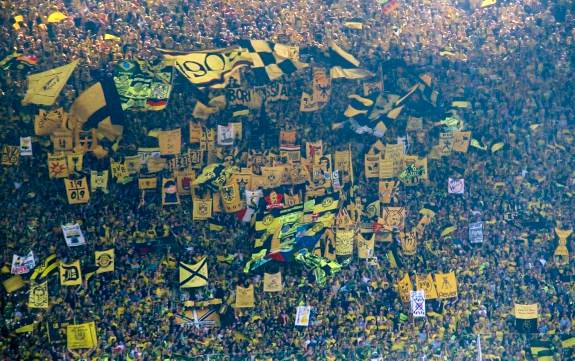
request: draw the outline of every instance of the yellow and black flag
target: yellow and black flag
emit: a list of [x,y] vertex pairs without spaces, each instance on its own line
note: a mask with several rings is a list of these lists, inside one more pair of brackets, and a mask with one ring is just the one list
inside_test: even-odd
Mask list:
[[364,69],[359,68],[360,65],[360,61],[356,59],[353,55],[345,51],[334,42],[329,42],[329,61],[331,66],[330,73],[332,79],[342,78],[353,79],[364,79],[373,76],[372,73]]
[[54,253],[45,259],[43,264],[36,268],[30,278],[30,280],[34,281],[38,279],[38,280],[42,280],[57,270],[59,266],[59,262]]
[[97,133],[100,138],[105,138],[111,141],[116,141],[123,133],[124,116],[120,99],[113,80],[109,78],[104,78],[87,89],[75,100],[70,109],[70,114],[76,118],[84,130],[96,129]]
[[278,79],[284,75],[289,75],[308,66],[308,65],[299,61],[299,49],[296,47],[292,47],[281,44],[276,44],[272,42],[264,40],[239,40],[238,45],[243,49],[247,50],[251,57],[253,62],[251,69],[254,73],[257,84],[261,85],[269,83],[274,80]]
[[194,264],[187,264],[180,261],[179,274],[179,280],[180,288],[187,288],[207,286],[208,282],[208,274],[207,257],[203,257],[198,263]]
[[80,262],[81,261],[77,260],[69,264],[61,263],[59,264],[60,282],[62,286],[76,286],[82,284],[82,274],[81,269]]
[[39,73],[36,73],[28,76],[28,90],[22,102],[24,104],[36,104],[49,106],[53,104],[76,67],[79,61],[76,60],[68,64]]
[[95,263],[97,267],[96,273],[98,274],[108,272],[113,272],[115,264],[115,253],[113,248],[108,250],[102,251],[95,251]]
[[49,297],[47,281],[43,281],[45,282],[37,284],[33,283],[30,285],[28,307],[31,308],[48,308],[49,304]]

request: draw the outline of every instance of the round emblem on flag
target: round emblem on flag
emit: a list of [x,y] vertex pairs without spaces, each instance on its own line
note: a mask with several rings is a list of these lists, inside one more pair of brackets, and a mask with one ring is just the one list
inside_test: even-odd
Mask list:
[[274,218],[271,214],[268,214],[262,219],[262,223],[267,226],[271,224],[273,222]]
[[325,208],[326,208],[332,205],[333,201],[334,200],[330,197],[325,198],[322,202],[322,207]]
[[110,255],[106,254],[101,254],[98,258],[98,265],[101,267],[107,267],[111,265],[112,263],[112,259]]

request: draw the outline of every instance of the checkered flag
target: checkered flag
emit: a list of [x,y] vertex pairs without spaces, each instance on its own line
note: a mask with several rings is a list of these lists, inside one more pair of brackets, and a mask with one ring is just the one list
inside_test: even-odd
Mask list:
[[306,67],[308,65],[299,61],[299,48],[294,46],[290,46],[279,44],[264,40],[240,40],[237,45],[249,52],[253,61],[251,68],[254,73],[256,81],[256,85],[263,85],[279,78],[284,75],[288,75]]

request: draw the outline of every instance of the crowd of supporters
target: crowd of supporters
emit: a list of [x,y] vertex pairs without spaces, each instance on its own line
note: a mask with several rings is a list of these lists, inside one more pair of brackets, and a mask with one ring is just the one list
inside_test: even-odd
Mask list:
[[[1,2],[0,56],[16,52],[37,57],[35,73],[80,59],[80,64],[57,100],[65,109],[94,81],[111,73],[118,59],[160,59],[158,48],[184,50],[228,47],[241,39],[262,39],[299,46],[304,60],[314,62],[306,49],[324,46],[333,39],[375,73],[383,62],[396,58],[433,77],[433,84],[445,99],[465,99],[471,106],[460,113],[466,126],[478,140],[500,140],[507,146],[499,152],[470,152],[429,161],[429,181],[413,187],[401,187],[394,202],[407,208],[406,229],[415,225],[422,205],[432,203],[438,211],[419,244],[416,256],[402,258],[402,267],[391,268],[385,258],[385,244],[376,244],[379,267],[355,258],[321,288],[304,268],[296,264],[272,262],[253,274],[242,272],[254,246],[250,226],[225,213],[215,216],[224,230],[212,231],[207,222],[192,221],[191,197],[183,197],[180,205],[162,207],[159,193],[142,199],[138,186],[111,184],[109,193],[94,195],[86,206],[68,205],[62,182],[49,179],[46,158],[49,148],[35,142],[34,157],[20,157],[19,165],[1,167],[1,260],[9,266],[13,255],[34,251],[38,263],[52,253],[62,261],[93,262],[93,250],[115,248],[115,272],[98,275],[81,287],[60,287],[55,277],[50,286],[50,307],[47,311],[27,308],[27,287],[11,294],[0,288],[0,357],[4,360],[161,360],[212,354],[231,359],[284,360],[361,360],[381,357],[386,360],[471,360],[477,357],[477,334],[481,335],[483,359],[533,360],[528,344],[535,338],[558,342],[561,335],[572,334],[575,315],[573,256],[565,265],[555,262],[555,228],[572,229],[575,225],[574,89],[575,35],[575,3],[555,0],[502,1],[483,9],[475,2],[399,0],[397,9],[385,15],[377,1],[213,0],[53,1],[21,0]],[[271,104],[264,114],[278,129],[297,129],[298,143],[323,140],[325,154],[352,147],[355,176],[354,196],[366,202],[377,189],[377,183],[364,178],[364,155],[377,138],[347,129],[333,130],[332,123],[341,120],[350,95],[361,91],[360,81],[334,80],[330,102],[317,113],[300,113],[299,100],[312,74],[301,70],[285,80],[291,93],[288,101]],[[127,112],[123,139],[115,156],[119,158],[146,144],[150,128],[172,129],[188,125],[196,99],[189,94],[184,79],[177,79],[167,108],[160,112]],[[459,293],[456,299],[428,301],[433,317],[406,320],[410,306],[400,300],[395,283],[406,272],[412,275],[456,271]],[[26,90],[26,75],[15,70],[1,73],[0,138],[1,144],[17,144],[19,137],[32,134],[36,106],[20,104]],[[176,315],[181,313],[187,300],[227,299],[239,284],[252,283],[256,290],[256,307],[222,314],[222,328],[176,324]],[[66,350],[66,341],[53,342],[41,328],[20,335],[12,331],[30,318],[41,324],[97,322],[98,348],[84,352]],[[198,255],[208,255],[209,283],[205,288],[179,289],[177,261],[190,262]],[[430,126],[422,135],[390,128],[383,143],[405,136],[409,154],[426,154],[437,141],[438,127]],[[516,331],[513,303],[539,303],[538,333],[526,335]],[[473,246],[467,239],[467,229],[461,225],[450,237],[439,237],[445,227],[480,219],[486,222],[483,244]],[[64,242],[60,225],[79,221],[86,237],[87,246],[71,248]],[[461,196],[447,195],[446,184],[455,166],[464,168],[466,192]],[[270,294],[262,292],[262,271],[271,272],[282,271],[284,291]],[[310,327],[294,327],[295,308],[302,304],[315,307]],[[254,139],[261,110],[244,119],[244,139]],[[573,350],[557,347],[553,360],[572,360]],[[69,17],[60,23],[47,23],[46,17],[57,9]],[[363,30],[348,29],[344,23],[351,20],[363,23]],[[217,113],[204,123],[210,127],[223,121]],[[143,237],[142,231],[156,229],[156,237]],[[243,157],[235,165],[246,168],[249,158]],[[108,162],[87,157],[86,165]],[[103,34],[115,34],[120,40],[104,40]],[[574,241],[570,238],[566,248],[575,253]],[[251,146],[240,143],[237,150],[247,152]],[[225,263],[216,256],[233,256]]]

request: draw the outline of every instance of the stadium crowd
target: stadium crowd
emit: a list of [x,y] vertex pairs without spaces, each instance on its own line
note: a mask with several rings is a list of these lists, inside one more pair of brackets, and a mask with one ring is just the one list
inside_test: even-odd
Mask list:
[[[575,2],[545,0],[503,1],[482,9],[477,2],[399,0],[397,8],[385,15],[377,1],[262,0],[72,1],[19,0],[1,2],[1,54],[8,55],[15,51],[38,58],[32,73],[50,69],[80,58],[81,62],[57,100],[66,110],[84,89],[103,75],[110,75],[119,59],[160,59],[157,48],[182,50],[229,47],[241,39],[262,39],[299,46],[303,59],[313,62],[312,46],[322,48],[332,39],[362,61],[362,66],[376,73],[381,63],[396,58],[433,77],[433,84],[446,100],[465,99],[471,106],[458,111],[464,125],[483,144],[497,139],[506,145],[501,151],[475,151],[429,160],[429,180],[414,187],[400,187],[394,202],[407,208],[406,229],[416,225],[422,204],[433,204],[437,211],[434,220],[423,232],[416,256],[403,256],[400,267],[392,267],[386,257],[388,242],[376,242],[377,266],[356,258],[319,288],[312,275],[296,263],[271,262],[252,273],[241,272],[251,256],[253,241],[250,226],[228,213],[214,216],[223,229],[215,231],[204,221],[192,221],[191,197],[181,197],[182,204],[162,207],[159,193],[142,196],[136,184],[110,184],[109,193],[93,195],[88,205],[69,205],[61,182],[48,178],[47,147],[35,139],[33,157],[21,157],[17,166],[1,167],[1,223],[3,280],[8,278],[13,255],[34,251],[37,265],[53,253],[63,262],[79,259],[84,265],[93,263],[94,250],[115,248],[115,272],[99,274],[80,287],[61,287],[54,277],[50,284],[50,308],[45,310],[27,308],[28,287],[9,293],[0,288],[1,331],[0,352],[2,360],[129,360],[204,359],[200,355],[232,359],[281,360],[422,360],[475,360],[478,350],[476,338],[480,334],[483,359],[535,360],[528,347],[533,338],[558,341],[561,335],[574,334],[575,304],[573,256],[564,263],[557,262],[555,228],[572,229],[575,225],[574,73],[575,51]],[[351,147],[355,174],[354,197],[366,206],[379,185],[364,176],[364,155],[377,138],[331,127],[341,117],[349,101],[347,95],[360,92],[360,81],[334,80],[330,102],[314,113],[300,113],[299,100],[312,74],[302,70],[285,79],[290,95],[288,101],[271,104],[265,112],[277,129],[296,129],[299,143],[323,140],[325,154]],[[187,127],[195,102],[182,78],[176,80],[167,108],[160,112],[126,112],[126,125],[116,159],[149,144],[148,130]],[[31,135],[38,106],[20,104],[26,92],[26,73],[6,69],[1,73],[0,144],[17,144],[20,136]],[[411,275],[451,271],[457,274],[458,298],[427,301],[428,317],[413,320],[395,285],[405,272]],[[221,314],[221,328],[175,322],[186,301],[219,298],[225,301],[241,283],[255,285],[255,308],[229,310]],[[63,328],[50,338],[43,325],[28,333],[17,333],[13,330],[33,319],[40,325],[96,321],[99,347],[89,350],[67,350]],[[405,136],[408,154],[428,154],[443,126],[436,124],[418,132],[392,128],[386,133],[384,144]],[[177,264],[208,255],[209,281],[205,288],[179,289]],[[539,303],[539,316],[536,334],[520,334],[515,328],[514,303]],[[86,238],[86,246],[70,248],[64,242],[60,224],[80,222]],[[262,274],[282,271],[283,291],[264,294]],[[470,244],[465,223],[484,220],[484,243]],[[309,327],[294,327],[296,305],[314,306]],[[447,194],[446,183],[458,171],[465,180],[464,195]],[[258,112],[244,119],[244,140],[258,137]],[[572,348],[557,348],[552,360],[568,360],[575,356]],[[57,10],[68,16],[61,22],[48,24],[46,16]],[[460,225],[449,237],[439,236],[446,226]],[[344,26],[349,20],[363,23],[361,31]],[[86,156],[85,166],[109,161]],[[220,124],[223,119],[215,113],[204,124]],[[245,169],[249,157],[234,161]],[[104,40],[103,34],[114,34],[120,40]],[[248,141],[240,143],[239,151],[248,151]],[[572,237],[566,247],[575,253]],[[154,237],[142,233],[155,228]]]

